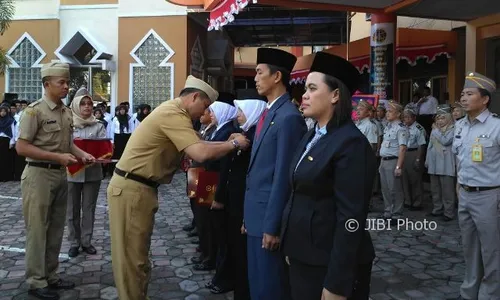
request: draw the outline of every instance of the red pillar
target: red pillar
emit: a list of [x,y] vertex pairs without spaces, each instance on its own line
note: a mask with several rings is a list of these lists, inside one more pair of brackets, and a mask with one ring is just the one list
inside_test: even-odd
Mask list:
[[399,101],[398,92],[398,87],[396,77],[396,62],[395,60],[396,44],[397,16],[393,14],[371,14],[371,26],[370,47],[371,51],[370,74],[370,91],[374,94],[380,95],[380,99],[388,100],[393,99]]

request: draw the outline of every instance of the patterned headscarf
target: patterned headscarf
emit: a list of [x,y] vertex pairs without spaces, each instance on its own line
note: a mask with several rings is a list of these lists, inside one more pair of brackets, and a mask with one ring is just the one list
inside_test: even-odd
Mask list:
[[78,128],[82,128],[96,124],[98,121],[94,116],[92,113],[90,117],[89,117],[85,119],[82,117],[80,107],[80,103],[81,103],[83,99],[87,98],[91,100],[92,102],[92,98],[88,95],[82,95],[84,96],[79,96],[74,98],[71,104],[71,109],[73,113],[73,119],[74,127]]

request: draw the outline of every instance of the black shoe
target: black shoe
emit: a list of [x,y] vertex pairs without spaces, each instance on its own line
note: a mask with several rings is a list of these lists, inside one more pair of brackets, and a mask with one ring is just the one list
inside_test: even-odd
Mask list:
[[446,216],[443,216],[443,220],[444,222],[448,222],[453,220],[454,219]]
[[209,289],[209,291],[213,294],[220,294],[227,293],[231,291],[231,289],[223,288],[216,285],[212,285]]
[[207,271],[214,270],[215,268],[215,266],[211,264],[207,263],[203,262],[205,263],[196,264],[193,268],[194,270],[199,271]]
[[211,289],[215,286],[214,285],[212,281],[210,281],[205,284],[205,288],[210,289]]
[[190,224],[185,226],[181,229],[188,232],[189,232],[193,230],[194,230],[194,228],[196,227],[192,226],[192,224]]
[[33,296],[39,299],[56,300],[57,300],[60,298],[56,291],[52,291],[47,287],[43,288],[35,289],[30,289],[28,292],[28,294]]
[[68,256],[71,258],[73,258],[77,256],[78,256],[79,252],[79,247],[74,246],[70,248],[68,252]]
[[195,264],[199,264],[203,262],[203,258],[201,256],[199,257],[193,257],[191,258],[191,262]]
[[94,246],[91,245],[87,247],[83,247],[82,245],[82,250],[88,254],[93,255],[94,255],[98,252],[97,251]]
[[410,208],[411,206],[412,205],[404,204],[404,208]]
[[443,213],[431,213],[433,212],[429,213],[428,212],[427,216],[436,217],[444,216],[443,215]]
[[49,283],[49,288],[52,289],[67,290],[72,289],[75,287],[75,283],[68,281],[60,279],[59,280],[53,283]]
[[419,207],[413,206],[412,206],[408,209],[411,211],[421,211],[423,208],[424,207],[418,206]]
[[192,231],[187,234],[188,237],[194,237],[198,236],[198,232],[195,230]]

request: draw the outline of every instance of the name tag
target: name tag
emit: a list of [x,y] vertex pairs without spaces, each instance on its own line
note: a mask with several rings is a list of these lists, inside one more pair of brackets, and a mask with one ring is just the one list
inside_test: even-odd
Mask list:
[[48,124],[53,124],[57,122],[56,120],[49,120],[45,123]]
[[474,144],[472,147],[472,161],[475,162],[482,162],[483,160],[483,149],[482,145],[478,144]]
[[390,142],[388,141],[384,141],[383,144],[384,147],[389,148],[390,146]]

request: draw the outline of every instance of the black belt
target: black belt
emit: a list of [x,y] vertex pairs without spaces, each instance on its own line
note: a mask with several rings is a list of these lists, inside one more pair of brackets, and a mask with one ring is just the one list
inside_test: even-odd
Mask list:
[[477,192],[491,190],[495,189],[500,188],[500,186],[488,187],[474,187],[468,186],[461,184],[459,185],[467,192]]
[[132,180],[146,185],[156,189],[157,188],[161,185],[156,182],[145,178],[141,176],[126,172],[117,168],[116,167],[114,172],[118,175],[123,177],[127,179],[131,179]]
[[399,158],[395,156],[391,156],[389,157],[382,157],[382,160],[392,160],[397,159]]
[[416,151],[419,149],[417,148],[407,148],[408,153],[409,152]]
[[63,167],[62,165],[53,163],[39,162],[27,162],[28,167],[29,166],[42,168],[49,169],[62,169]]

